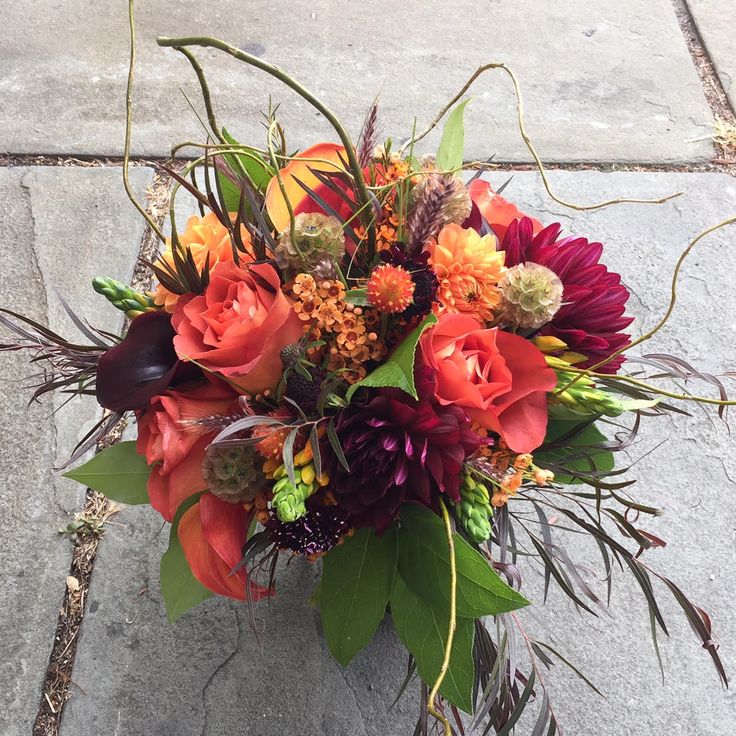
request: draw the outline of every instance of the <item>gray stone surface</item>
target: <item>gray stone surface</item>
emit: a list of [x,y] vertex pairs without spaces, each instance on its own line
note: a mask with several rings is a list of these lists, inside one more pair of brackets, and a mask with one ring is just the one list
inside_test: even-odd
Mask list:
[[[4,597],[0,618],[0,732],[5,736],[27,736],[35,717],[71,558],[71,544],[58,534],[83,502],[84,489],[51,470],[64,461],[99,412],[94,401],[77,401],[53,416],[61,401],[48,401],[28,407],[29,392],[21,389],[21,379],[31,374],[27,354],[0,354],[0,394],[3,410],[0,414],[0,456],[4,460],[0,491],[0,531],[3,541],[0,552]],[[106,309],[89,285],[92,277],[102,271],[121,279],[130,278],[142,230],[138,215],[124,198],[119,169],[77,168],[0,169],[1,227],[4,239],[0,251],[0,305],[23,313],[68,336],[76,337],[76,331],[60,305],[54,289],[58,289],[82,317],[105,329],[118,330],[122,321],[114,310]],[[136,191],[143,197],[152,170],[138,169],[131,172]]]
[[[258,638],[249,629],[245,608],[226,600],[211,600],[168,626],[158,587],[158,559],[166,543],[160,520],[147,508],[127,508],[108,531],[97,560],[73,678],[80,687],[66,707],[61,735],[190,736],[230,733],[272,736],[287,734],[411,734],[416,708],[412,688],[389,716],[385,709],[401,680],[404,654],[389,630],[381,630],[379,638],[345,670],[333,663],[325,648],[316,613],[306,604],[316,579],[316,569],[298,561],[279,575],[279,594],[270,605],[257,608]],[[548,606],[528,608],[520,617],[528,633],[561,649],[599,685],[609,699],[600,699],[559,666],[549,677],[555,708],[567,732],[576,736],[691,736],[732,736],[736,714],[732,692],[722,692],[707,657],[663,590],[660,597],[673,637],[659,640],[668,678],[661,686],[644,603],[624,574],[617,575],[611,619],[595,620],[576,615],[562,595],[553,592]],[[652,565],[675,578],[695,601],[711,613],[725,663],[733,674],[736,615],[733,606],[736,518],[733,499],[736,459],[725,425],[707,419],[696,408],[691,419],[656,418],[648,422],[630,453],[632,459],[653,451],[636,469],[640,499],[664,507],[666,514],[645,527],[670,541],[670,547],[646,554]],[[550,179],[561,195],[587,202],[617,196],[649,197],[683,189],[687,195],[664,206],[624,205],[589,214],[571,213],[546,199],[535,173],[516,173],[506,192],[547,222],[559,219],[570,231],[606,242],[608,263],[623,274],[633,292],[632,311],[641,318],[639,329],[652,326],[667,304],[670,275],[677,255],[695,233],[736,211],[736,180],[725,175],[553,172]],[[705,240],[687,263],[681,283],[680,300],[670,327],[646,349],[676,353],[709,370],[733,368],[734,300],[729,262],[736,234],[732,229]],[[532,572],[525,582],[532,599],[540,601],[540,582]],[[580,554],[580,563],[596,564],[595,551],[569,545]]]
[[[184,57],[156,46],[156,35],[210,35],[223,38],[294,74],[334,109],[355,135],[374,95],[381,91],[384,132],[398,139],[409,135],[416,115],[419,128],[426,124],[482,62],[505,61],[517,72],[525,95],[529,131],[545,160],[682,162],[706,160],[713,152],[703,137],[710,132],[710,114],[669,0],[635,0],[541,3],[537,0],[488,0],[470,5],[457,0],[399,3],[382,0],[360,3],[277,0],[268,4],[227,0],[212,4],[183,0],[179,2],[138,3],[139,60],[135,110],[134,152],[141,154],[167,154],[172,144],[204,135],[181,93],[181,87],[201,111],[196,80]],[[123,142],[124,100],[128,51],[126,5],[116,0],[52,2],[40,0],[30,14],[22,4],[8,4],[3,17],[4,42],[0,51],[0,150],[22,153],[121,154]],[[269,96],[283,103],[280,111],[292,147],[335,137],[324,121],[298,97],[263,74],[212,50],[198,53],[209,76],[219,118],[240,140],[260,144],[264,137],[259,113],[268,107]],[[467,155],[474,158],[496,154],[498,160],[529,160],[516,128],[512,87],[501,71],[477,83],[468,116]]]
[[730,0],[686,0],[694,19],[699,32],[713,61],[721,81],[733,107],[736,107],[736,31],[736,4]]

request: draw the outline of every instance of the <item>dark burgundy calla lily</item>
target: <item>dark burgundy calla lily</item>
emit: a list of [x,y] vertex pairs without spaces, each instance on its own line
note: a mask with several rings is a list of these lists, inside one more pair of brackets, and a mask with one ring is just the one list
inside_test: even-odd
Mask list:
[[100,358],[97,370],[96,397],[102,407],[119,412],[147,408],[152,397],[161,394],[172,385],[196,378],[200,372],[197,366],[179,361],[173,346],[174,330],[171,324],[171,315],[162,310],[144,313],[133,320],[124,339],[119,344],[105,352]]

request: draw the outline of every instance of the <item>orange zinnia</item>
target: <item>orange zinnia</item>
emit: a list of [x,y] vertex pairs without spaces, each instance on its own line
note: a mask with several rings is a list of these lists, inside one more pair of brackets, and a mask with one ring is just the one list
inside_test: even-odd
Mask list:
[[[193,216],[189,218],[185,231],[178,236],[180,244],[189,248],[197,268],[201,271],[209,253],[209,267],[210,271],[219,261],[233,261],[233,248],[232,241],[229,231],[217,218],[212,211],[203,217]],[[171,292],[159,283],[154,296],[155,303],[164,307],[166,311],[173,312],[180,295]],[[159,259],[173,267],[173,258],[171,250],[171,241],[167,238],[167,248]],[[245,227],[241,226],[241,235],[243,243],[247,248],[250,244],[250,237]],[[241,260],[248,262],[253,260],[250,255],[240,253]]]
[[440,282],[438,295],[443,311],[468,314],[483,323],[493,320],[493,311],[500,301],[500,294],[497,283],[504,270],[504,251],[496,251],[496,239],[491,233],[481,237],[475,230],[463,228],[456,224],[448,224],[440,231],[436,243],[430,246],[430,262]]

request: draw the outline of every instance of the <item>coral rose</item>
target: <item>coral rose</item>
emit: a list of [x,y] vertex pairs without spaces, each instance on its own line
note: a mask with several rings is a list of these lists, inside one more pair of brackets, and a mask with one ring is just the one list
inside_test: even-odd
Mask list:
[[[194,216],[189,218],[185,231],[178,235],[179,243],[188,248],[192,256],[195,265],[200,272],[204,269],[205,262],[209,256],[209,268],[211,269],[220,261],[233,261],[233,242],[228,228],[223,225],[212,211],[202,217]],[[164,307],[166,311],[173,312],[180,296],[167,289],[159,283],[154,295],[155,303]],[[167,238],[167,247],[159,260],[174,269],[174,263],[171,248],[171,241]],[[250,236],[245,227],[241,225],[240,233],[243,245],[248,249],[250,245]],[[238,253],[241,261],[253,261],[252,256],[248,253]]]
[[463,408],[470,418],[485,428],[499,434],[511,450],[521,453],[531,452],[544,441],[547,423],[546,393],[556,385],[556,375],[547,365],[543,354],[529,341],[519,336],[493,328],[487,329],[480,328],[474,318],[464,315],[442,314],[436,326],[425,333],[419,342],[424,363],[434,370],[435,394],[440,404],[450,404]]
[[292,301],[282,292],[279,276],[270,264],[252,264],[243,269],[232,262],[220,262],[211,271],[209,284],[203,294],[181,299],[177,305],[172,321],[175,330],[174,347],[181,360],[193,360],[205,369],[222,374],[244,391],[255,393],[274,387],[282,371],[279,353],[282,348],[297,341],[303,333],[302,322],[292,308]]
[[152,399],[147,411],[137,413],[138,427],[137,450],[151,468],[148,484],[148,491],[151,504],[168,522],[172,520],[180,503],[188,497],[205,489],[206,485],[201,470],[206,448],[213,435],[191,425],[187,425],[186,420],[215,415],[226,415],[237,407],[237,395],[225,382],[207,382],[197,385],[191,385],[180,390],[170,390]]
[[[473,204],[471,214],[465,226],[471,227],[483,233],[483,219],[497,237],[499,242],[503,241],[505,234],[511,223],[527,216],[513,204],[495,192],[485,180],[478,178],[468,183],[467,188]],[[542,228],[542,224],[534,218],[530,218],[536,235]]]

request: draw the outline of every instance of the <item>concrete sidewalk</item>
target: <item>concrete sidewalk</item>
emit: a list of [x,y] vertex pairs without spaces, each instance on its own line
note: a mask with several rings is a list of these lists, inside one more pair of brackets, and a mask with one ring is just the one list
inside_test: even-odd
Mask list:
[[[567,231],[603,240],[609,266],[621,272],[632,290],[631,308],[641,330],[654,323],[666,305],[673,262],[692,235],[736,211],[735,168],[708,163],[721,155],[707,139],[716,113],[712,90],[736,105],[736,5],[730,0],[593,0],[587,3],[532,0],[486,0],[471,7],[457,0],[424,3],[252,2],[160,2],[140,5],[134,152],[138,157],[165,156],[173,143],[203,135],[179,88],[201,109],[195,77],[183,56],[156,46],[155,35],[216,35],[287,69],[326,100],[355,134],[374,95],[381,90],[382,131],[397,140],[427,123],[482,61],[504,60],[516,71],[524,91],[529,131],[545,161],[589,164],[592,171],[554,171],[550,179],[560,195],[584,203],[617,196],[655,197],[682,190],[686,195],[661,206],[625,205],[587,214],[563,209],[548,199],[533,172],[515,172],[507,194],[545,222],[561,221]],[[61,721],[60,736],[181,736],[228,733],[279,736],[286,734],[411,734],[418,709],[411,690],[388,715],[385,710],[402,679],[405,662],[389,628],[345,670],[329,658],[315,611],[306,604],[318,570],[296,563],[281,574],[279,598],[258,612],[262,632],[254,638],[240,605],[214,598],[169,626],[158,589],[158,560],[166,541],[159,517],[148,508],[127,508],[116,516],[100,544],[77,651],[71,693]],[[0,152],[10,153],[0,171],[2,233],[0,303],[73,335],[54,288],[96,325],[117,331],[121,325],[88,286],[94,274],[129,279],[143,237],[143,223],[124,196],[118,157],[122,152],[128,44],[125,2],[40,2],[31,9],[6,8],[0,63]],[[59,403],[30,407],[16,382],[29,371],[19,355],[0,356],[2,476],[1,558],[9,598],[0,615],[0,735],[26,736],[33,728],[71,557],[70,542],[57,533],[83,504],[82,490],[53,472],[98,414],[94,403],[76,404],[49,418]],[[661,686],[645,606],[622,574],[614,588],[613,621],[579,619],[560,597],[524,613],[529,631],[566,653],[609,697],[603,702],[560,667],[550,675],[560,720],[573,735],[731,736],[736,730],[736,701],[720,688],[707,658],[674,605],[663,604],[673,636],[660,642],[668,680]],[[632,458],[656,448],[637,468],[639,497],[667,512],[646,528],[672,542],[650,558],[709,613],[728,671],[735,668],[736,508],[732,501],[736,459],[726,426],[697,412],[687,421],[654,420],[644,427]],[[678,305],[667,332],[646,350],[675,353],[707,370],[733,369],[734,318],[733,251],[736,233],[725,230],[700,244],[685,267]],[[279,101],[291,148],[332,137],[325,121],[275,82],[212,51],[198,54],[208,73],[220,122],[241,139],[256,143],[264,138],[259,116],[271,96]],[[467,156],[510,162],[529,160],[515,126],[512,87],[499,71],[474,86],[467,118]],[[692,57],[678,20],[685,11],[707,65]],[[141,161],[131,172],[137,195],[144,198],[154,171]],[[59,165],[66,154],[92,159],[90,167]],[[538,593],[533,573],[525,584]]]

